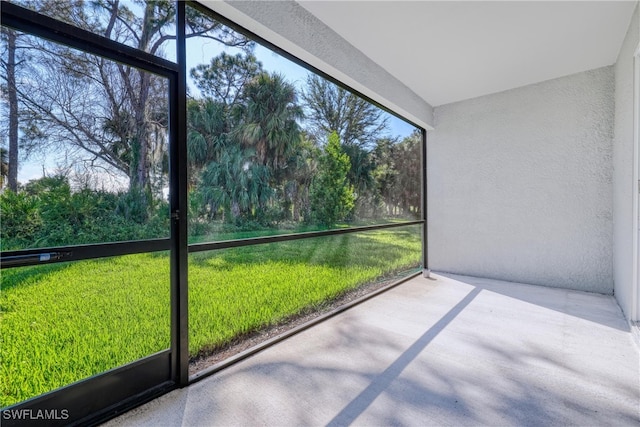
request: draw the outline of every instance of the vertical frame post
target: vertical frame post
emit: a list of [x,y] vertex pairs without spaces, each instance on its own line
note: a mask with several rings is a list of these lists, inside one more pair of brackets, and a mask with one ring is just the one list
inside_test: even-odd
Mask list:
[[178,386],[183,387],[188,385],[188,365],[189,361],[188,346],[188,270],[187,223],[187,160],[186,97],[186,11],[185,2],[176,0],[176,38],[177,58],[179,69],[172,85],[172,97],[170,110],[173,140],[170,148],[171,170],[170,192],[172,239],[171,276],[172,302],[172,375]]
[[422,169],[421,195],[422,209],[423,230],[422,239],[422,255],[423,277],[428,278],[430,277],[430,271],[428,255],[428,225],[427,221],[428,217],[428,210],[427,179],[427,133],[425,129],[421,129],[422,142],[421,147],[421,153],[422,157],[421,161]]
[[632,298],[631,313],[630,320],[638,325],[640,321],[640,193],[640,84],[640,43],[639,43],[634,54],[633,63],[633,134],[633,160],[632,183],[632,216],[633,218],[631,227],[632,231]]

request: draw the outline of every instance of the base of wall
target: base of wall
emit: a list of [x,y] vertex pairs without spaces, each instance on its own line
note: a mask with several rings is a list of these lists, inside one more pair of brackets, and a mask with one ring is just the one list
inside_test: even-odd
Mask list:
[[638,321],[629,321],[632,338],[634,342],[640,351],[640,322]]

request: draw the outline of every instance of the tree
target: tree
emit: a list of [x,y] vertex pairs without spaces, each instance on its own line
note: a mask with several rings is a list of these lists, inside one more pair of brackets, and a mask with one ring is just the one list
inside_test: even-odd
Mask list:
[[405,138],[395,147],[397,171],[394,191],[401,209],[404,214],[415,218],[419,218],[421,198],[421,144],[422,138],[419,131],[415,131],[413,134]]
[[287,172],[284,176],[281,184],[283,193],[279,198],[282,202],[283,206],[284,218],[299,222],[303,217],[306,222],[311,222],[310,189],[312,181],[318,170],[318,159],[320,155],[320,150],[309,139],[306,133],[303,131],[300,139],[288,160]]
[[320,141],[335,130],[344,146],[356,145],[365,148],[371,147],[373,143],[387,127],[387,121],[380,109],[366,100],[350,92],[315,74],[308,74],[306,89],[301,96],[307,110],[306,115],[312,134]]
[[218,159],[229,144],[229,132],[228,113],[223,104],[212,99],[196,100],[188,100],[187,107],[187,125],[188,129],[187,144],[187,150],[189,179],[192,184],[197,180],[198,175],[207,164]]
[[[29,78],[31,84],[19,93],[21,100],[29,107],[33,123],[37,124],[39,135],[46,135],[49,148],[65,152],[69,162],[80,161],[90,168],[101,168],[112,173],[118,171],[128,177],[130,189],[140,188],[145,193],[158,192],[165,174],[167,161],[166,134],[168,109],[167,98],[168,89],[166,80],[145,71],[34,38],[33,49],[36,55]],[[174,39],[175,1],[135,1],[126,5],[118,0],[75,1],[62,4],[49,0],[30,2],[30,7],[66,22],[160,57],[168,41]],[[187,8],[187,27],[188,37],[198,36],[213,39],[229,45],[247,49],[252,45],[246,38],[201,14],[192,8]]]
[[1,32],[3,51],[2,57],[0,60],[0,65],[3,71],[2,76],[4,83],[1,90],[6,94],[6,98],[8,106],[7,119],[8,154],[7,165],[7,174],[8,188],[15,192],[18,188],[18,172],[21,147],[20,140],[20,130],[21,114],[23,114],[22,107],[18,94],[18,87],[21,71],[25,68],[24,65],[28,58],[27,54],[18,55],[19,51],[28,52],[30,47],[27,43],[18,41],[28,40],[27,36],[7,27],[2,27]]
[[381,198],[388,215],[404,215],[419,219],[421,198],[421,133],[416,131],[399,142],[394,139],[385,138],[378,141],[373,153],[376,168],[373,174]]
[[354,207],[354,188],[348,181],[347,175],[350,167],[350,162],[349,158],[342,149],[337,132],[332,132],[329,136],[323,154],[319,160],[319,170],[312,183],[310,192],[312,213],[318,222],[328,227],[333,227],[336,222],[345,219]]
[[17,191],[18,153],[18,102],[16,90],[16,40],[17,36],[14,30],[3,28],[2,31],[7,41],[7,59],[5,67],[6,71],[7,91],[9,107],[9,128],[8,132],[9,140],[8,169],[7,173],[9,189],[15,192]]
[[356,145],[343,145],[344,152],[349,156],[351,166],[348,175],[349,182],[353,185],[355,192],[355,207],[354,212],[360,218],[372,213],[374,204],[377,197],[377,189],[373,172],[376,168],[370,151]]
[[234,109],[234,116],[236,120],[236,126],[233,133],[242,146],[255,150],[255,161],[269,169],[271,178],[270,184],[280,204],[271,206],[269,211],[263,203],[259,206],[263,217],[270,221],[284,219],[289,216],[291,209],[290,203],[295,203],[295,197],[287,197],[287,183],[291,191],[292,179],[295,173],[295,168],[301,165],[300,159],[295,158],[304,151],[299,150],[301,143],[301,131],[297,123],[303,116],[302,108],[297,104],[297,95],[294,86],[286,81],[282,75],[263,72],[250,81],[242,90],[243,102]]
[[204,200],[210,207],[210,215],[213,216],[221,206],[227,215],[227,221],[238,220],[243,216],[253,217],[257,207],[265,203],[271,196],[271,189],[269,185],[269,171],[267,167],[249,161],[253,153],[248,153],[237,146],[231,146],[222,153],[220,160],[209,163],[202,174],[202,183],[200,190]]
[[193,184],[199,172],[211,161],[218,161],[223,152],[229,144],[231,139],[231,132],[234,128],[235,124],[232,112],[238,104],[242,102],[245,86],[262,71],[261,65],[251,53],[231,55],[224,52],[213,58],[209,64],[201,64],[193,68],[190,73],[204,98],[189,100],[187,108],[188,118],[188,151],[190,179]]
[[21,101],[29,111],[29,123],[37,128],[37,135],[45,135],[44,149],[63,154],[71,163],[83,163],[90,169],[100,168],[110,174],[121,173],[128,177],[130,188],[151,189],[151,174],[157,167],[161,167],[166,149],[167,114],[166,81],[155,76],[144,84],[145,105],[143,109],[135,90],[143,83],[136,76],[139,70],[131,70],[124,80],[118,70],[121,65],[92,55],[74,52],[65,47],[39,41],[38,63],[32,65],[29,78],[19,90]]
[[376,165],[373,175],[376,183],[377,193],[381,200],[381,204],[385,210],[385,215],[391,215],[396,205],[396,195],[395,191],[396,179],[398,173],[394,149],[397,140],[388,138],[382,138],[376,142],[376,146],[372,153],[373,158]]
[[221,54],[213,58],[209,65],[201,64],[192,69],[190,73],[203,97],[221,103],[225,108],[229,110],[239,103],[242,94],[246,85],[258,75],[263,72],[262,65],[252,54],[248,53],[244,55],[241,52],[233,56],[223,52]]
[[[253,55],[245,54],[230,55],[223,52],[206,65],[200,65],[191,70],[191,74],[205,99],[195,99],[189,102],[189,126],[188,147],[192,181],[202,187],[202,194],[209,194],[205,199],[211,204],[213,200],[228,198],[213,197],[204,187],[220,183],[220,165],[224,158],[237,160],[251,168],[253,176],[270,177],[265,183],[271,188],[267,191],[259,186],[255,188],[256,193],[270,197],[248,197],[257,203],[236,204],[233,197],[228,197],[235,209],[231,209],[228,218],[237,217],[241,211],[243,217],[257,216],[278,218],[283,216],[286,206],[278,214],[270,196],[279,193],[278,201],[287,198],[287,184],[291,188],[294,169],[301,164],[298,158],[301,139],[301,132],[297,122],[302,118],[302,109],[297,103],[296,89],[280,75],[266,73]],[[241,180],[247,178],[237,167],[236,172],[225,175]],[[225,179],[226,184],[234,188],[243,188],[244,184]],[[269,215],[265,214],[267,207],[273,207]],[[200,170],[201,179],[196,178]],[[293,196],[289,201],[297,200]],[[249,208],[251,215],[246,214]]]
[[302,95],[306,110],[306,119],[317,142],[333,131],[337,132],[343,144],[344,149],[349,156],[351,163],[349,175],[349,181],[355,189],[357,210],[360,216],[364,216],[377,196],[375,182],[372,173],[375,167],[371,157],[371,150],[375,141],[379,139],[387,128],[387,121],[383,111],[368,101],[340,87],[317,75],[310,74],[307,80],[306,88]]
[[243,89],[244,102],[235,108],[234,115],[237,119],[237,123],[234,134],[243,146],[255,148],[256,159],[259,164],[270,167],[276,174],[286,166],[286,159],[292,153],[292,149],[300,140],[300,129],[297,123],[303,116],[302,108],[297,104],[297,98],[295,88],[289,83],[285,81],[282,75],[263,72],[250,81]]

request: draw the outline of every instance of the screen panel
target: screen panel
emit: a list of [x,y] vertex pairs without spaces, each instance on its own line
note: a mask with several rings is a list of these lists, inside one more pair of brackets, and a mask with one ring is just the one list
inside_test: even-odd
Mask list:
[[2,279],[0,335],[2,339],[0,350],[0,370],[3,381],[1,406],[11,405],[170,348],[169,255],[165,252],[161,252],[56,264],[6,269],[2,271]]
[[260,332],[273,325],[285,326],[303,315],[322,312],[351,291],[393,281],[415,272],[420,268],[421,246],[421,225],[408,226],[236,248],[189,254],[189,306],[190,318],[189,341],[192,364],[197,367],[203,367],[201,360],[227,350],[229,345],[250,336],[252,343]]
[[2,251],[169,237],[168,117],[169,107],[169,81],[163,77],[13,30],[6,30],[14,35],[13,43],[5,36],[1,46],[4,66],[12,69],[6,80],[8,96],[4,104],[0,127],[7,138],[3,140],[3,153],[8,176],[1,181],[4,189],[0,194]]
[[188,100],[189,218],[190,242],[196,243],[399,222],[421,219],[421,134],[419,130],[359,96],[198,11],[191,8],[191,13],[224,28],[231,42],[222,42],[194,34],[187,39]]

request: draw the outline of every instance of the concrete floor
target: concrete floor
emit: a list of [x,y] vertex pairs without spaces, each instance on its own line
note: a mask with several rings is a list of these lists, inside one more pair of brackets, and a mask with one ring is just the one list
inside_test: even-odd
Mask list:
[[164,396],[109,422],[108,426],[202,426],[206,425],[285,426],[315,425],[518,426],[640,426],[640,357],[616,300],[608,296],[451,275],[434,275],[434,280],[416,278],[200,382]]

